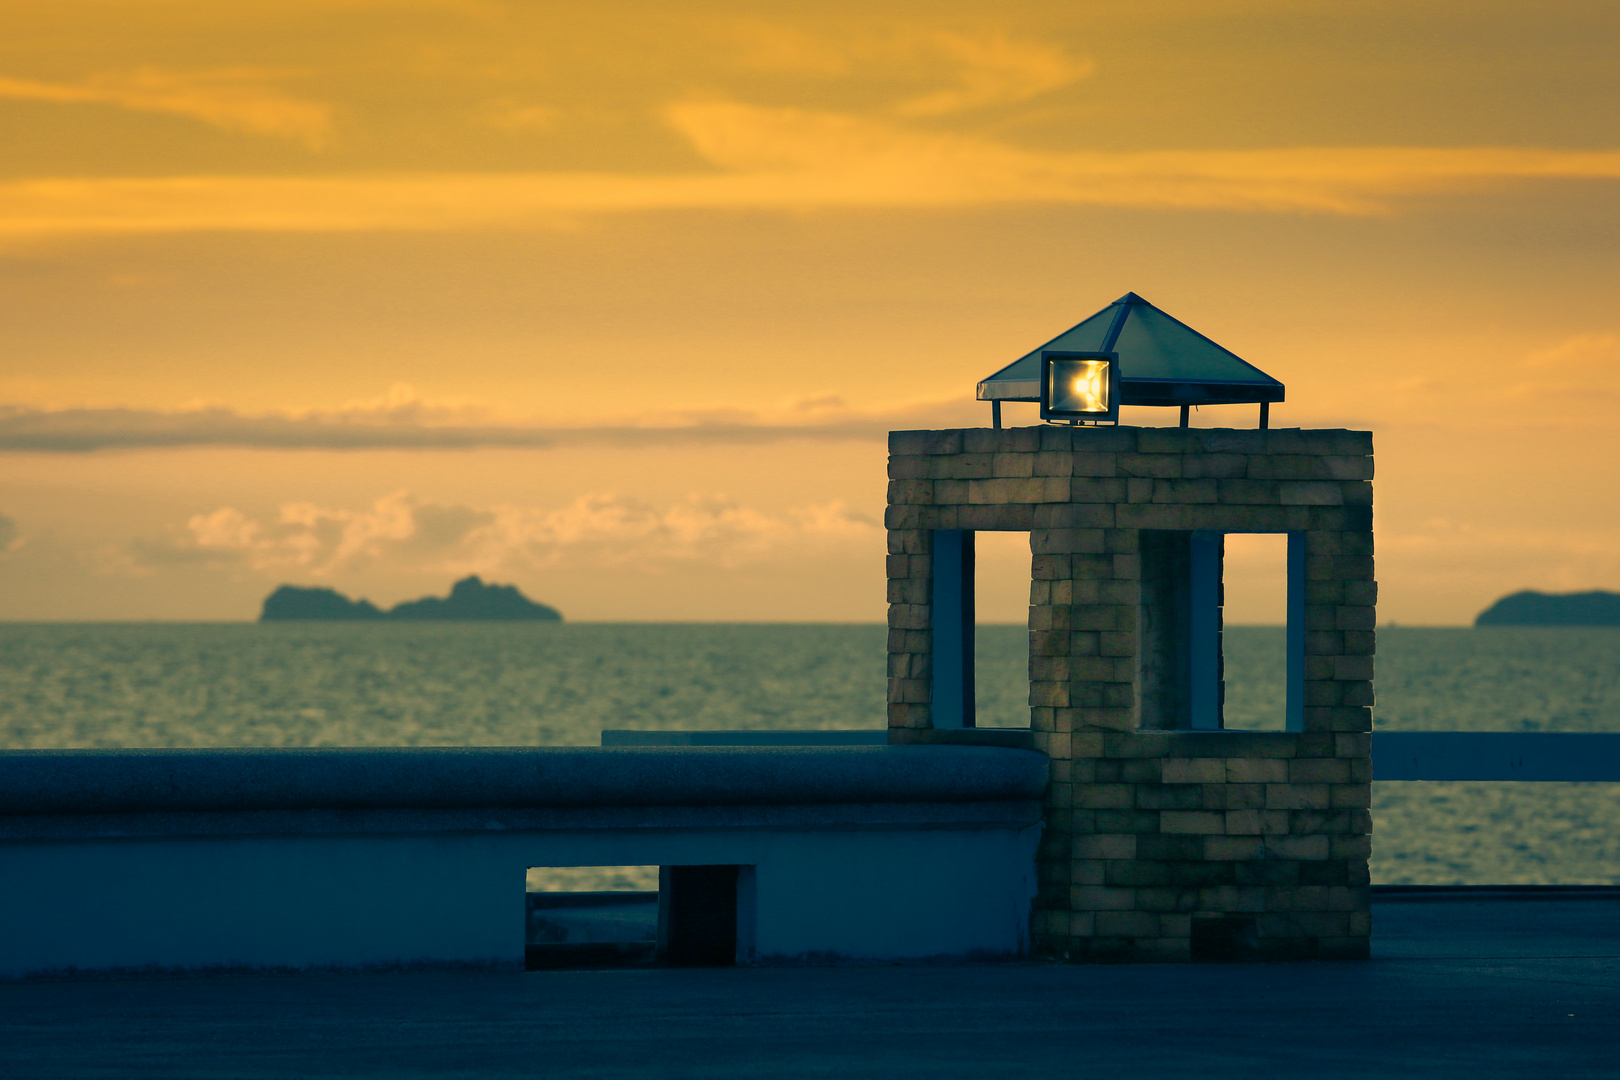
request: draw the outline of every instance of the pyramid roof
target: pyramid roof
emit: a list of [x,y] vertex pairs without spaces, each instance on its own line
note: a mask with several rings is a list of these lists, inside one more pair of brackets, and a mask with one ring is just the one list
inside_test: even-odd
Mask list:
[[1124,321],[1112,350],[1118,354],[1121,402],[1125,405],[1192,405],[1283,401],[1285,385],[1135,294],[1128,294],[978,383],[976,397],[980,400],[1039,401],[1043,351],[1101,351],[1122,305]]

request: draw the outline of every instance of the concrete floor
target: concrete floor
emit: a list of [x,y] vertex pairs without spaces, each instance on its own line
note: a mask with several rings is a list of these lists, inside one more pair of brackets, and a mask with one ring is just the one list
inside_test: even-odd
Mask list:
[[1124,967],[1004,966],[491,973],[430,971],[383,974],[246,976],[0,984],[0,1075],[8,1078],[101,1077],[831,1077],[1303,1077],[1480,1076],[1620,1077],[1620,899],[1394,899],[1375,903],[1375,958],[1371,963]]

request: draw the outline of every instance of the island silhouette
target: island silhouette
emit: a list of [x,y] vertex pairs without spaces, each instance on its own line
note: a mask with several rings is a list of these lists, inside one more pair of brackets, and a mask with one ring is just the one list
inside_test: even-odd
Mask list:
[[365,621],[388,620],[421,621],[539,621],[562,622],[562,615],[552,607],[529,600],[515,586],[484,583],[476,574],[454,582],[447,599],[431,596],[403,602],[384,612],[367,599],[353,600],[331,588],[281,585],[264,600],[259,621]]
[[1546,626],[1620,626],[1620,593],[1597,590],[1577,593],[1551,594],[1526,590],[1501,598],[1476,618],[1475,626],[1507,625]]

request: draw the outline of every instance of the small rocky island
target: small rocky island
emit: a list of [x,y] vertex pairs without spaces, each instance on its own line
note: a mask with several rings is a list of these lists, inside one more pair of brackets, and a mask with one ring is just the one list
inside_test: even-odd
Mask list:
[[1595,590],[1581,593],[1551,594],[1534,591],[1523,591],[1501,598],[1476,618],[1475,626],[1620,626],[1620,593]]
[[529,600],[514,586],[483,583],[476,574],[455,582],[448,598],[426,597],[401,603],[384,612],[366,599],[352,600],[332,588],[282,585],[265,599],[259,621],[364,621],[387,620],[420,621],[562,621],[562,615],[552,607]]

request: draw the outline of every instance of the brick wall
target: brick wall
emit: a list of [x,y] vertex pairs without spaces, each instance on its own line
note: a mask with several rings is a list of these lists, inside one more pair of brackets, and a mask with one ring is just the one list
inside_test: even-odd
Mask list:
[[[1371,434],[1338,430],[1253,430],[1046,427],[892,432],[888,507],[889,723],[892,742],[929,741],[931,533],[939,529],[1030,531],[1030,698],[1032,735],[1053,764],[1039,866],[1041,888],[1033,925],[1037,950],[1078,960],[1183,960],[1191,958],[1364,957],[1367,952],[1371,709],[1376,587],[1373,577]],[[1160,720],[1143,712],[1142,530],[1304,533],[1306,546],[1304,732],[1264,733],[1143,730]]]

